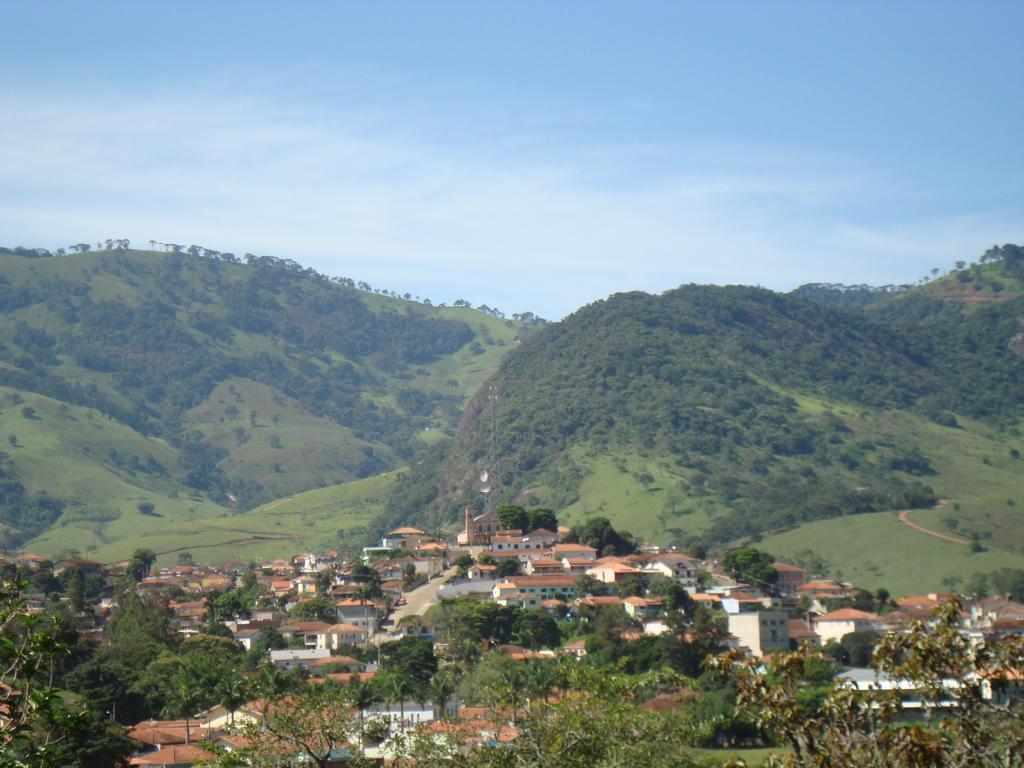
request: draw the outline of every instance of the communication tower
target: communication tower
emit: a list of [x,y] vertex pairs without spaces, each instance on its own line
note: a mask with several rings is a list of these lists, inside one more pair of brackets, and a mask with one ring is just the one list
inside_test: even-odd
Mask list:
[[498,388],[496,382],[488,385],[488,399],[490,406],[490,441],[487,467],[480,474],[480,491],[484,496],[484,512],[489,511],[493,505],[492,489],[497,477],[496,468],[496,439],[497,427],[496,412],[498,397]]

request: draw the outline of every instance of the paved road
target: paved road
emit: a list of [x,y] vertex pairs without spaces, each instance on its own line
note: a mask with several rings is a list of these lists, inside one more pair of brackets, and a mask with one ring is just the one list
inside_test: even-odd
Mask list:
[[438,601],[438,593],[446,580],[455,575],[457,568],[452,567],[427,583],[404,595],[407,601],[406,605],[397,608],[393,611],[392,618],[395,628],[404,617],[414,615],[422,615],[434,604]]

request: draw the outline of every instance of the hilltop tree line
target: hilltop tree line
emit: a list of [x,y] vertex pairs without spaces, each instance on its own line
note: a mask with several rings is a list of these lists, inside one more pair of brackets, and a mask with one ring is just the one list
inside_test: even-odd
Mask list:
[[[475,337],[465,321],[436,316],[417,310],[372,309],[355,289],[284,260],[253,256],[243,268],[234,256],[198,248],[173,248],[163,257],[138,258],[126,241],[115,240],[87,272],[0,273],[0,310],[15,313],[0,341],[0,385],[43,394],[73,405],[95,409],[143,434],[163,437],[178,450],[185,485],[223,499],[229,494],[247,509],[268,499],[266,491],[255,482],[227,476],[220,465],[227,452],[187,425],[184,413],[204,401],[218,383],[232,377],[248,378],[274,388],[306,410],[352,430],[353,438],[362,443],[345,470],[359,478],[388,469],[422,451],[419,432],[438,421],[456,423],[462,403],[459,394],[421,388],[413,381],[425,366],[460,349]],[[4,505],[11,523],[18,505],[20,540],[40,531],[55,515],[22,499]],[[114,277],[119,288],[110,292],[93,291],[97,275]],[[19,311],[37,307],[49,320],[43,324]],[[7,477],[16,475],[16,468],[7,467]],[[6,252],[26,256],[16,248]]]
[[[194,244],[187,246],[175,243],[165,243],[150,239],[149,244],[152,251],[160,248],[166,252],[234,264],[246,264],[250,266],[265,263],[282,266],[290,271],[318,281],[325,281],[366,292],[422,303],[426,306],[434,306],[429,298],[379,287],[375,288],[367,282],[341,276],[327,276],[311,268],[305,268],[293,260],[266,255],[258,255],[246,252],[241,258],[230,252],[217,250]],[[0,246],[0,253],[27,258],[41,258],[60,257],[75,253],[86,253],[92,251],[93,245],[85,242],[58,248],[53,251],[44,248],[19,246],[11,247]],[[131,247],[131,240],[122,238],[109,239],[96,243],[95,251],[128,251]],[[524,326],[542,326],[549,322],[531,312],[511,314],[512,320]],[[482,303],[476,309],[492,317],[505,320],[505,312]],[[473,303],[461,298],[453,301],[453,306],[471,308]],[[444,307],[445,303],[438,303],[438,307]]]

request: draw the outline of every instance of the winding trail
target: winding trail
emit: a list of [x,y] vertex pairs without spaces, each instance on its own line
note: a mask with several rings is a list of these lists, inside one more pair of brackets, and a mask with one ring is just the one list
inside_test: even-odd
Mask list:
[[[907,509],[898,513],[898,518],[900,522],[913,529],[925,534],[953,543],[961,545],[968,545],[969,541],[963,538],[940,532],[922,526],[910,520],[910,513],[915,510]],[[940,500],[937,506],[941,507],[945,504],[945,500]]]

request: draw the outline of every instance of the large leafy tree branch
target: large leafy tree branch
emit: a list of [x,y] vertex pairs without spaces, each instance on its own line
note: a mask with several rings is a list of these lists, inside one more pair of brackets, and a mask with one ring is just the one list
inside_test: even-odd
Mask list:
[[814,676],[810,673],[817,656],[808,648],[789,654],[774,655],[767,663],[743,658],[734,653],[710,658],[709,666],[735,680],[738,712],[752,716],[759,727],[790,747],[793,754],[774,758],[776,766],[831,768],[947,768],[951,766],[1024,766],[1024,712],[1009,694],[1024,665],[1024,638],[1011,638],[991,643],[975,643],[960,631],[961,604],[954,599],[937,609],[930,621],[917,621],[906,631],[883,638],[870,664],[880,679],[894,683],[864,691],[842,680],[816,697]]

